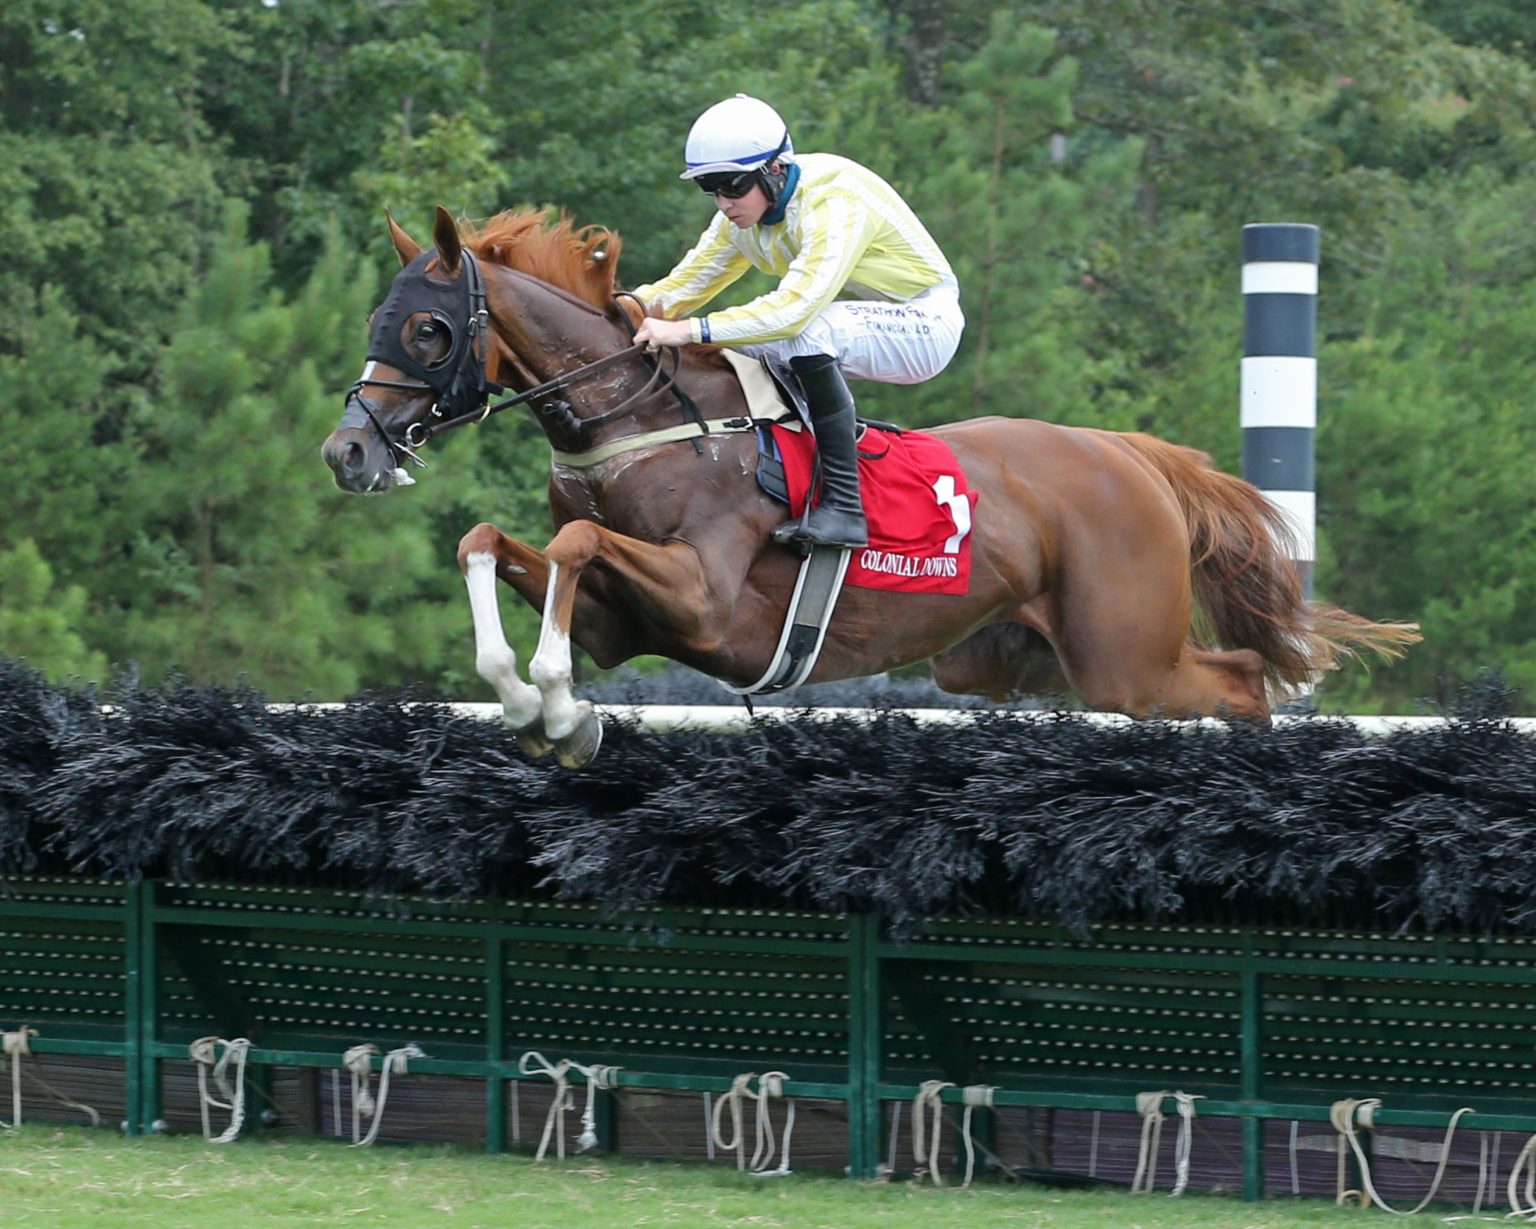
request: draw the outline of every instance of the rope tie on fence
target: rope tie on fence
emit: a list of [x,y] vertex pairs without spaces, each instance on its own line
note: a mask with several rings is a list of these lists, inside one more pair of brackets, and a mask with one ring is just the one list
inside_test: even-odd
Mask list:
[[343,1054],[343,1065],[349,1071],[351,1079],[352,1139],[355,1144],[362,1136],[361,1117],[374,1117],[375,1104],[370,1088],[372,1067],[371,1060],[381,1052],[371,1042],[349,1048]]
[[1475,1217],[1481,1212],[1485,1197],[1489,1189],[1489,1172],[1496,1174],[1497,1160],[1498,1133],[1494,1132],[1493,1169],[1490,1172],[1489,1140],[1489,1133],[1485,1131],[1479,1134],[1479,1179],[1473,1205],[1472,1213]]
[[[245,1118],[245,1065],[252,1042],[244,1037],[231,1040],[210,1036],[196,1040],[188,1046],[189,1056],[197,1066],[199,1097],[202,1128],[204,1139],[217,1145],[232,1142],[239,1136]],[[215,1137],[212,1130],[210,1112],[212,1108],[230,1112],[230,1123],[221,1134]],[[216,1099],[209,1091],[209,1073],[224,1100]],[[232,1063],[235,1067],[233,1088],[228,1080],[228,1069]]]
[[[344,1053],[342,1061],[351,1074],[353,1117],[352,1126],[353,1147],[371,1146],[378,1136],[392,1076],[408,1074],[408,1060],[428,1057],[414,1042],[382,1054],[376,1045],[368,1044],[354,1046]],[[372,1062],[373,1057],[382,1057],[377,1097],[371,1092]],[[361,1117],[371,1119],[366,1136],[361,1133]]]
[[[1376,1098],[1346,1099],[1334,1103],[1330,1108],[1330,1122],[1339,1134],[1338,1187],[1336,1202],[1341,1206],[1353,1200],[1364,1206],[1367,1200],[1388,1213],[1396,1215],[1411,1215],[1422,1210],[1432,1202],[1443,1180],[1449,1163],[1451,1143],[1460,1120],[1464,1115],[1476,1112],[1472,1107],[1461,1107],[1451,1116],[1439,1152],[1439,1159],[1429,1190],[1416,1206],[1406,1211],[1389,1206],[1375,1189],[1371,1178],[1369,1162],[1358,1139],[1357,1125],[1369,1129],[1374,1128],[1374,1111],[1383,1104]],[[1358,1162],[1363,1191],[1345,1190],[1345,1143]],[[1514,1186],[1512,1174],[1511,1192]]]
[[1344,1123],[1353,1121],[1358,1110],[1363,1125],[1370,1126],[1373,1121],[1373,1109],[1380,1101],[1363,1102],[1359,1099],[1347,1098],[1331,1104],[1329,1118],[1336,1131],[1336,1206],[1365,1206],[1368,1202],[1363,1190],[1347,1187],[1347,1163],[1349,1150]]
[[[733,1079],[730,1090],[717,1098],[714,1105],[710,1128],[712,1145],[723,1151],[736,1150],[738,1170],[746,1171],[743,1128],[743,1100],[749,1095],[748,1086],[757,1073],[743,1073]],[[721,1129],[722,1115],[728,1111],[732,1126],[732,1138],[727,1142]]]
[[1194,1121],[1196,1117],[1194,1101],[1205,1098],[1200,1094],[1190,1094],[1180,1091],[1159,1090],[1140,1093],[1135,1098],[1136,1109],[1143,1119],[1137,1165],[1131,1187],[1131,1193],[1151,1193],[1155,1185],[1162,1126],[1166,1117],[1162,1111],[1163,1099],[1173,1097],[1180,1122],[1175,1145],[1176,1178],[1170,1196],[1181,1196],[1187,1187]]
[[13,1032],[0,1032],[0,1052],[9,1055],[11,1059],[13,1113],[14,1121],[8,1124],[0,1118],[0,1128],[20,1127],[22,1120],[22,1108],[20,1088],[20,1078],[23,1072],[30,1081],[45,1092],[59,1105],[79,1111],[86,1115],[93,1127],[100,1126],[101,1117],[97,1110],[88,1105],[70,1098],[57,1090],[34,1071],[23,1068],[20,1059],[33,1056],[27,1039],[39,1035],[36,1029],[24,1027]]
[[1170,1196],[1182,1196],[1188,1183],[1193,1126],[1196,1115],[1194,1100],[1204,1099],[1203,1095],[1175,1091],[1173,1095],[1180,1118],[1180,1126],[1175,1147],[1176,1181]]
[[615,1091],[619,1088],[618,1074],[622,1067],[599,1064],[584,1067],[578,1064],[577,1068],[586,1077],[588,1093],[582,1116],[582,1131],[577,1140],[577,1151],[584,1152],[596,1147],[598,1143],[596,1131],[595,1097],[598,1090]]
[[19,1127],[22,1122],[21,1073],[21,1057],[32,1055],[27,1038],[38,1035],[36,1031],[28,1026],[14,1032],[4,1032],[0,1037],[3,1041],[3,1052],[10,1057],[13,1116],[12,1123],[7,1123],[0,1119],[0,1126],[9,1129]]
[[956,1085],[940,1080],[928,1080],[921,1084],[912,1106],[913,1155],[916,1167],[913,1180],[920,1181],[925,1175],[937,1186],[945,1185],[939,1168],[940,1140],[942,1129],[942,1091]]
[[[1507,1185],[1507,1196],[1511,1211],[1508,1218],[1519,1217],[1536,1220],[1536,1134],[1527,1141],[1515,1160]],[[1524,1176],[1524,1201],[1520,1197],[1520,1186],[1522,1175]]]
[[[547,1115],[541,1140],[535,1155],[535,1161],[543,1161],[553,1135],[557,1140],[557,1155],[561,1160],[566,1156],[564,1112],[573,1107],[567,1076],[571,1065],[569,1060],[563,1060],[558,1064],[553,1064],[536,1052],[527,1052],[520,1058],[518,1068],[521,1075],[543,1074],[549,1076],[554,1086],[553,1098]],[[532,1061],[538,1066],[529,1066]]]
[[597,1090],[616,1090],[619,1086],[618,1077],[621,1067],[598,1064],[585,1065],[566,1058],[552,1065],[540,1052],[528,1051],[519,1060],[518,1068],[520,1075],[547,1075],[555,1087],[535,1161],[543,1161],[552,1138],[556,1141],[558,1159],[566,1157],[566,1138],[564,1114],[574,1108],[574,1099],[570,1090],[569,1072],[575,1070],[584,1077],[587,1087],[586,1103],[581,1116],[582,1130],[576,1141],[576,1150],[583,1153],[597,1146],[595,1100]]
[[[796,1115],[796,1099],[785,1097],[783,1087],[788,1075],[780,1070],[762,1074],[759,1080],[759,1090],[757,1094],[756,1143],[751,1165],[751,1172],[766,1175],[781,1176],[790,1174],[790,1146]],[[786,1120],[779,1148],[780,1164],[773,1171],[768,1168],[774,1156],[775,1148],[770,1109],[770,1100],[783,1099],[787,1101]]]
[[1136,1109],[1142,1119],[1142,1124],[1137,1164],[1131,1187],[1131,1193],[1151,1193],[1155,1185],[1156,1172],[1162,1125],[1165,1118],[1161,1108],[1163,1100],[1172,1094],[1166,1090],[1141,1092],[1135,1096]]
[[[914,1181],[921,1181],[926,1174],[935,1185],[943,1186],[944,1182],[939,1163],[943,1120],[943,1092],[957,1086],[943,1080],[929,1080],[920,1085],[912,1105],[914,1172]],[[964,1107],[960,1122],[961,1139],[966,1152],[966,1164],[961,1189],[969,1188],[974,1178],[976,1153],[980,1152],[1008,1181],[1017,1182],[1019,1177],[1005,1159],[975,1137],[973,1126],[975,1109],[995,1109],[996,1086],[984,1085],[960,1086],[960,1104]],[[899,1113],[893,1112],[890,1169],[894,1171],[896,1154],[896,1138],[900,1122]]]
[[[722,1151],[736,1151],[738,1170],[764,1176],[782,1176],[790,1173],[790,1147],[796,1116],[796,1098],[784,1096],[784,1082],[789,1078],[785,1072],[775,1071],[759,1076],[755,1073],[744,1073],[734,1078],[730,1090],[715,1100],[711,1126],[713,1144]],[[780,1162],[777,1168],[769,1170],[776,1148],[771,1117],[770,1101],[778,1099],[787,1099],[787,1115],[781,1139],[777,1146]],[[755,1101],[755,1147],[750,1161],[746,1159],[744,1132],[744,1103],[748,1100]],[[727,1111],[730,1115],[733,1137],[727,1141],[722,1130],[722,1118]],[[758,1082],[757,1091],[750,1088],[753,1080]]]
[[973,1115],[976,1108],[995,1109],[994,1094],[996,1090],[994,1086],[973,1085],[962,1088],[962,1103],[964,1107],[962,1119],[962,1138],[966,1153],[966,1164],[962,1190],[970,1186],[973,1180],[976,1145],[972,1134]]

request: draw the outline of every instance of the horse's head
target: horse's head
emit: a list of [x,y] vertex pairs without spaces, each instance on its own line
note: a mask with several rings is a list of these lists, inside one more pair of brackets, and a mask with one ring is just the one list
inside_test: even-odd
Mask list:
[[[437,208],[432,248],[424,250],[390,219],[390,232],[402,266],[386,298],[372,315],[366,365],[347,395],[343,416],[321,450],[341,489],[366,495],[409,483],[405,463],[424,465],[417,450],[439,434],[514,405],[529,406],[555,447],[571,451],[592,445],[596,432],[611,424],[622,433],[651,425],[654,418],[698,410],[676,390],[673,377],[683,358],[673,355],[668,366],[643,356],[631,340],[642,309],[634,298],[614,292],[620,237],[603,227],[576,227],[562,216],[552,222],[547,210],[506,210],[463,235],[447,210]],[[517,390],[516,395],[490,402],[491,394],[504,392],[499,379]],[[730,377],[726,361],[715,357],[715,376]]]
[[424,466],[417,454],[429,419],[452,419],[479,409],[499,387],[488,380],[486,366],[487,321],[484,290],[476,259],[462,244],[454,218],[439,205],[434,228],[435,249],[422,249],[391,219],[388,223],[402,267],[385,299],[370,318],[370,339],[365,368],[348,394],[341,422],[322,445],[322,455],[342,489],[356,493],[381,493],[394,484],[411,484],[403,466],[407,460]]

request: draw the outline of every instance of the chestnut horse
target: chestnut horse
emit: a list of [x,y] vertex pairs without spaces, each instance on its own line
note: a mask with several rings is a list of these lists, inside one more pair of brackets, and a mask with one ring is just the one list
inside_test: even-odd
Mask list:
[[[579,768],[596,754],[602,729],[590,706],[572,696],[572,641],[605,668],[640,654],[661,654],[738,687],[760,678],[774,654],[801,559],[769,537],[785,514],[754,482],[756,436],[718,428],[748,411],[729,363],[708,346],[645,354],[629,340],[640,309],[614,293],[619,237],[529,211],[504,212],[467,234],[439,207],[431,251],[388,221],[403,270],[372,322],[368,362],[322,452],[342,490],[374,494],[406,480],[402,465],[437,432],[517,402],[535,411],[554,450],[547,493],[556,535],[542,551],[482,522],[463,536],[458,553],[473,613],[477,670],[495,690],[525,749]],[[1365,649],[1393,658],[1417,638],[1411,625],[1375,623],[1307,598],[1285,553],[1286,523],[1255,487],[1211,467],[1205,455],[1146,436],[994,416],[937,427],[978,494],[969,589],[962,597],[849,588],[840,597],[810,682],[865,675],[928,659],[941,688],[993,697],[1073,691],[1088,707],[1138,716],[1203,716],[1268,723],[1270,695],[1309,684],[1346,654]],[[543,613],[541,634],[523,682],[497,610],[497,578]],[[592,451],[623,438],[638,444],[594,463]],[[505,385],[521,395],[490,406]],[[580,466],[559,458],[587,452]]]

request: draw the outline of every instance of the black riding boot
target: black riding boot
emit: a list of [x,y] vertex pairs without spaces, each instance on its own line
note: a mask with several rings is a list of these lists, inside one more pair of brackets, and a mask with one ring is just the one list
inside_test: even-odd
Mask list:
[[772,535],[776,542],[784,544],[807,541],[814,545],[850,548],[868,546],[867,522],[863,512],[857,468],[855,405],[835,357],[824,354],[791,357],[790,364],[804,390],[811,415],[822,474],[821,498],[804,525],[798,517],[779,526]]

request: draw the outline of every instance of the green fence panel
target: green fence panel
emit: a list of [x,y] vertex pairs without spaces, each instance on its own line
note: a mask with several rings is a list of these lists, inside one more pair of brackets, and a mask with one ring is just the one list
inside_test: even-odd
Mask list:
[[1139,1092],[1176,1089],[1201,1095],[1200,1114],[1241,1119],[1243,1194],[1263,1194],[1263,1123],[1274,1118],[1326,1123],[1329,1104],[1343,1097],[1382,1097],[1381,1124],[1441,1126],[1456,1107],[1475,1105],[1466,1129],[1536,1131],[1536,940],[1207,926],[1104,925],[1085,938],[1053,924],[993,918],[931,920],[893,940],[875,918],[765,910],[659,910],[615,919],[583,905],[366,897],[331,891],[222,884],[125,886],[62,878],[19,878],[0,897],[0,1026],[37,1028],[36,1052],[105,1056],[122,1061],[130,1132],[149,1131],[160,1114],[162,1063],[187,1059],[187,1045],[202,1036],[249,1037],[254,1064],[337,1069],[350,1046],[421,1046],[411,1071],[484,1079],[485,1144],[495,1152],[507,1147],[508,1086],[521,1053],[621,1066],[620,1087],[722,1092],[740,1072],[786,1071],[789,1093],[846,1105],[849,1172],[872,1177],[883,1155],[884,1102],[913,1096],[924,1079],[994,1086],[998,1106],[1130,1111]]

